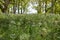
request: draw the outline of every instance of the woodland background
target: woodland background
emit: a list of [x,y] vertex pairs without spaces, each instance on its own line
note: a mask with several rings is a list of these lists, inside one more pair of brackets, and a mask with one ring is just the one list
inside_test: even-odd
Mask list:
[[[0,40],[60,40],[60,0],[0,0]],[[34,10],[34,14],[33,12]]]

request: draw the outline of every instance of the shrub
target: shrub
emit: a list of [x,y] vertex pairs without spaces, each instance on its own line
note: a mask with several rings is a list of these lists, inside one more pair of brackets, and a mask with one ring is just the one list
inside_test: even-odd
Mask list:
[[45,14],[47,15],[43,14],[40,15],[36,14],[32,14],[28,15],[30,14],[26,14],[14,15],[16,14],[9,15],[5,15],[1,14],[0,17],[0,40],[60,40],[60,15],[56,14]]

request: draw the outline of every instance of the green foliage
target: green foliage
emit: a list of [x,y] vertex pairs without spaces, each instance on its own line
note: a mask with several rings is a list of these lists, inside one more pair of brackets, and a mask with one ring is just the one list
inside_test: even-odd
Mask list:
[[[22,13],[20,14],[24,13],[28,13],[29,8],[31,5],[29,4],[32,4],[32,8],[31,6],[32,9],[36,9],[37,13],[52,13],[56,14],[59,13],[60,15],[60,1],[58,0],[0,0],[0,8],[1,12],[5,13],[9,13],[7,14],[12,13],[16,14],[17,13],[17,14]],[[36,6],[34,5],[37,4]],[[30,6],[29,7],[29,5],[30,5]],[[16,11],[17,11],[18,12],[16,12]]]
[[60,15],[56,14],[58,15],[52,14],[45,14],[47,15],[43,14],[40,15],[36,14],[37,15],[33,14],[31,15],[27,14],[29,15],[25,14],[15,15],[16,14],[9,15],[3,14],[5,15],[1,14],[0,15],[0,40],[60,40]]

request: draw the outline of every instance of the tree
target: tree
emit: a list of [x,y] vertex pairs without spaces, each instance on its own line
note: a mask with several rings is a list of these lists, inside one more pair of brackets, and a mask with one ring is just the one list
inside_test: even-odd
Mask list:
[[3,13],[6,13],[8,6],[9,5],[11,0],[0,0],[0,4],[1,2],[0,7],[0,8]]
[[21,12],[21,14],[25,12],[26,11],[26,7],[27,7],[30,0],[20,0]]

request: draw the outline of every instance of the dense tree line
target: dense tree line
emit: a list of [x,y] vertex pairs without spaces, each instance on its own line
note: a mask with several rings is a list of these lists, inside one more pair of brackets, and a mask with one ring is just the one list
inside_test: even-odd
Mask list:
[[[33,4],[31,5],[35,5],[32,3],[36,3],[35,2],[38,4],[36,7],[34,7],[37,11],[37,13],[44,13],[42,12],[47,13],[56,13],[54,14],[59,13],[60,13],[60,1],[58,0],[0,0],[0,8],[3,13],[11,13],[11,12],[15,14],[16,14],[16,9],[19,15],[19,13],[23,14],[21,13],[27,13],[27,9],[29,5],[29,3],[31,3]],[[10,12],[10,10],[11,10],[11,11]]]

